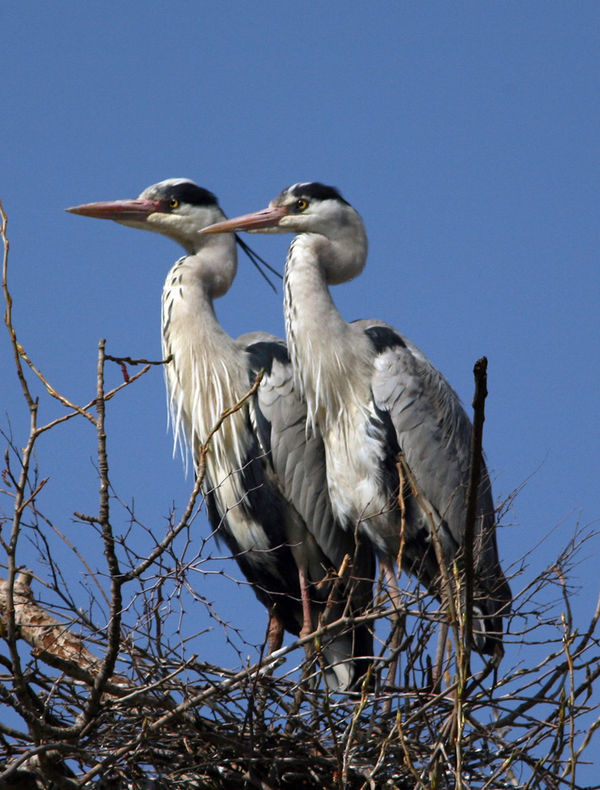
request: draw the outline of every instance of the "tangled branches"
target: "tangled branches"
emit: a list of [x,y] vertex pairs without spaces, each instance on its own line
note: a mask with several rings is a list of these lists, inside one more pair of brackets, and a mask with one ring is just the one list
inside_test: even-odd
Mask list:
[[[470,655],[468,612],[463,623],[457,605],[452,640],[435,660],[436,635],[447,616],[417,584],[404,589],[401,612],[391,610],[384,586],[379,586],[372,609],[361,617],[371,623],[379,648],[361,688],[350,694],[331,694],[322,680],[320,647],[330,630],[354,626],[352,618],[330,623],[266,656],[264,644],[247,644],[239,622],[227,623],[193,580],[220,571],[210,554],[211,536],[201,536],[196,520],[201,506],[202,462],[190,498],[177,518],[173,509],[162,528],[142,523],[111,487],[106,439],[106,412],[112,400],[160,363],[107,355],[104,340],[99,343],[95,392],[86,404],[80,406],[52,387],[17,339],[7,278],[6,216],[2,213],[4,249],[3,284],[6,323],[17,377],[29,417],[29,433],[21,444],[7,433],[2,486],[2,579],[0,583],[0,699],[8,712],[0,722],[0,787],[77,788],[81,787],[324,788],[580,788],[580,767],[591,760],[592,740],[600,724],[600,647],[596,631],[600,607],[581,628],[571,614],[569,580],[579,548],[592,535],[577,531],[560,556],[536,578],[528,579],[526,561],[512,573],[513,589],[520,588],[511,618],[505,659],[499,669]],[[85,538],[75,545],[39,505],[47,481],[34,466],[37,440],[73,420],[86,421],[95,442],[99,487],[97,512],[73,514]],[[204,660],[207,644],[217,633],[229,644],[238,663],[229,669]],[[120,366],[143,364],[142,370],[111,390],[105,388],[105,366],[113,362]],[[32,377],[62,412],[47,423],[38,422],[39,401],[32,393]],[[38,561],[29,569],[20,565],[23,543],[34,548]],[[71,563],[60,561],[53,538],[68,548]],[[193,616],[181,602],[191,601]],[[454,586],[460,596],[460,574]]]

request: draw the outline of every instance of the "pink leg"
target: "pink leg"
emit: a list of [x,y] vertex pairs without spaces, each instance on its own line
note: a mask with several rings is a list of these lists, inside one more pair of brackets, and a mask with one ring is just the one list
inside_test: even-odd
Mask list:
[[282,646],[284,629],[280,618],[278,614],[276,604],[274,604],[270,607],[269,614],[269,618],[267,632],[267,641],[270,654],[279,649]]
[[305,573],[303,568],[299,568],[298,574],[301,594],[303,617],[303,622],[299,637],[303,638],[309,635],[313,630],[312,620],[310,607],[310,603],[308,595],[308,587]]
[[[393,654],[397,650],[400,644],[400,634],[399,629],[401,620],[400,615],[401,596],[393,564],[387,561],[382,561],[381,563],[389,595],[393,606],[397,613],[395,620],[392,624],[392,636],[390,642],[390,648]],[[398,661],[397,654],[390,662],[386,679],[386,685],[391,686],[395,686]],[[388,713],[391,703],[391,696],[385,706]]]
[[399,613],[400,609],[401,597],[396,575],[393,565],[386,560],[381,562],[382,568],[384,572],[384,577],[388,588],[388,592],[393,606]]

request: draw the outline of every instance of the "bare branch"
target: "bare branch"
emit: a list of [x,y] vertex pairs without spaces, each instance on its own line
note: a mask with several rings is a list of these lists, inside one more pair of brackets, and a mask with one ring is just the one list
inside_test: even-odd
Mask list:
[[[32,576],[31,571],[23,570],[17,575],[12,592],[15,622],[20,637],[26,641],[33,649],[33,654],[43,662],[60,670],[72,678],[89,682],[101,667],[101,661],[88,650],[82,640],[76,636],[62,623],[48,613],[34,601],[30,585]],[[7,582],[0,579],[0,612],[4,621],[8,607],[9,589]]]
[[471,441],[469,482],[467,491],[464,542],[463,552],[465,600],[464,611],[463,647],[467,662],[473,640],[472,629],[473,599],[473,556],[474,534],[479,487],[481,474],[483,426],[485,418],[484,408],[487,395],[487,357],[482,357],[476,362],[473,370],[475,381],[475,392],[473,400],[474,417]]
[[[250,585],[233,577],[212,552],[212,534],[200,535],[195,522],[207,458],[215,432],[256,392],[261,376],[238,404],[223,412],[203,446],[196,448],[196,480],[181,514],[173,503],[167,516],[145,523],[134,513],[133,499],[111,489],[107,440],[107,404],[148,371],[168,362],[109,356],[99,343],[95,396],[82,407],[55,391],[20,345],[13,324],[13,305],[8,286],[8,243],[2,206],[4,322],[30,426],[24,437],[6,433],[0,525],[5,570],[0,589],[0,700],[11,717],[0,723],[0,786],[80,788],[91,786],[145,788],[337,788],[345,790],[420,789],[508,790],[513,787],[581,790],[584,764],[594,759],[600,725],[600,601],[583,623],[571,603],[578,550],[596,534],[576,527],[565,548],[533,579],[525,554],[510,578],[515,594],[506,654],[499,669],[480,661],[471,650],[473,507],[477,497],[486,369],[478,362],[470,487],[467,497],[465,554],[457,564],[446,562],[432,517],[432,540],[440,566],[442,606],[416,582],[408,580],[391,607],[380,582],[372,607],[358,618],[339,605],[352,587],[355,562],[343,561],[317,629],[265,657],[263,643],[249,643],[244,611],[237,622],[227,623],[206,591],[205,580],[215,576],[251,597]],[[97,512],[77,514],[87,539],[76,544],[41,510],[42,492],[53,469],[38,471],[35,458],[36,441],[43,433],[49,443],[77,416],[94,426],[99,484]],[[353,627],[367,625],[374,631],[377,652],[360,688],[348,694],[331,694],[324,685],[322,647],[330,638],[352,637]],[[60,402],[68,411],[38,426],[38,402],[29,389],[27,366],[42,384],[41,404]],[[231,665],[217,667],[201,659],[218,638],[231,649]],[[107,391],[104,380],[106,360],[121,365],[126,381]],[[404,459],[397,458],[401,490],[420,496]],[[453,639],[441,638],[436,658],[436,633],[451,624]],[[28,548],[27,572],[16,562]],[[125,365],[144,366],[130,377]],[[56,546],[69,546],[68,563]],[[30,579],[43,591],[34,598]]]

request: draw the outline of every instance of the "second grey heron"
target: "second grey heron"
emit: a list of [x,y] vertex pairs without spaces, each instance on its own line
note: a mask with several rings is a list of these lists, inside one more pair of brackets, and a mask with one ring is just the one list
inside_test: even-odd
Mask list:
[[[470,454],[471,424],[455,392],[422,352],[391,326],[375,319],[346,323],[333,302],[328,286],[351,280],[362,272],[367,256],[367,235],[360,215],[333,187],[311,182],[294,184],[281,192],[266,209],[226,221],[204,230],[207,234],[234,231],[295,233],[285,262],[284,305],[287,336],[296,385],[306,400],[309,422],[321,432],[325,443],[327,480],[335,517],[351,531],[357,524],[375,548],[392,589],[396,584],[393,566],[400,552],[402,568],[416,575],[425,586],[440,596],[440,566],[434,544],[437,539],[449,568],[463,549]],[[510,607],[511,593],[498,560],[494,508],[488,474],[483,464],[478,493],[474,548],[474,643],[477,651],[499,657],[502,653],[503,617]],[[405,459],[407,480],[403,475],[399,457]]]

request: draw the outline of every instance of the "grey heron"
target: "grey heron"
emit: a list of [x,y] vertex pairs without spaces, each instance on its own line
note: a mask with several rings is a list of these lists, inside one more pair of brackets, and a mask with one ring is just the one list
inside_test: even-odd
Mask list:
[[[194,460],[223,411],[237,404],[250,388],[260,370],[264,371],[260,387],[242,409],[230,415],[212,439],[206,461],[206,477],[203,489],[209,518],[217,538],[224,541],[259,599],[270,610],[270,649],[280,646],[283,628],[297,636],[312,632],[332,590],[335,573],[348,553],[354,562],[354,575],[360,578],[350,594],[349,615],[357,612],[370,601],[374,558],[363,551],[356,557],[355,540],[334,520],[326,484],[323,442],[318,435],[306,436],[306,409],[293,387],[292,370],[285,342],[265,332],[254,332],[235,339],[228,335],[217,320],[212,301],[228,293],[237,271],[236,235],[206,236],[200,230],[225,218],[214,194],[187,179],[169,179],[148,187],[136,199],[86,204],[66,209],[75,214],[113,220],[126,226],[160,233],[181,245],[187,253],[168,271],[162,295],[162,345],[165,358],[172,357],[165,369],[169,408],[176,442],[191,449]],[[329,686],[343,691],[364,673],[374,650],[368,626],[359,625],[350,632],[336,632],[325,640],[324,651]],[[334,616],[344,613],[347,603],[342,597],[332,608]]]
[[[349,531],[357,525],[374,547],[392,590],[396,584],[394,564],[401,551],[401,566],[440,596],[440,563],[434,545],[436,534],[446,562],[450,565],[463,548],[470,451],[471,423],[451,386],[418,348],[389,325],[376,319],[346,323],[333,302],[329,286],[352,280],[363,271],[367,255],[367,235],[360,215],[334,187],[314,183],[297,183],[283,190],[264,210],[225,221],[203,231],[208,234],[230,231],[295,233],[286,260],[284,294],[286,331],[296,386],[306,400],[309,422],[320,431],[325,443],[328,486],[335,516]],[[488,474],[484,464],[479,485],[474,547],[474,580],[473,635],[477,651],[499,657],[502,653],[502,616],[510,609],[511,593],[499,563],[495,531],[494,507]],[[406,468],[406,478],[398,461],[401,452]]]

